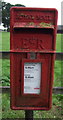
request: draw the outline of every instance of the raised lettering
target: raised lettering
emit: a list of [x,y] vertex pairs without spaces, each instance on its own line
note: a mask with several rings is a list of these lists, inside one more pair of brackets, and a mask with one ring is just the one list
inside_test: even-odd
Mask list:
[[38,42],[38,49],[41,50],[41,49],[45,49],[43,45],[42,39],[41,41],[40,39]]

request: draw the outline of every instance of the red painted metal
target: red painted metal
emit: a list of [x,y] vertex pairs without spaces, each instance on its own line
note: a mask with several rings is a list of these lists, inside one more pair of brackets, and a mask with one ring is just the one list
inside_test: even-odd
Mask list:
[[[10,83],[11,89],[11,108],[17,110],[21,109],[24,110],[48,110],[51,108],[52,104],[52,88],[53,84],[54,68],[54,64],[55,54],[54,56],[55,51],[56,41],[57,23],[57,11],[56,9],[48,8],[29,8],[13,7],[14,8],[11,8],[10,16],[11,14],[10,23],[10,53],[11,51],[10,60],[10,75],[11,79]],[[36,63],[41,63],[41,79],[40,90],[40,94],[24,94],[23,90],[24,84],[24,64],[27,63],[31,63],[29,62]],[[34,88],[37,89],[39,88]]]

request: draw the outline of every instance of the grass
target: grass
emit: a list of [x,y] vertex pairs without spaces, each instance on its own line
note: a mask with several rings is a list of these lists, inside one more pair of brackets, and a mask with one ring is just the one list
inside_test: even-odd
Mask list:
[[61,45],[62,40],[61,37],[62,35],[61,34],[57,34],[56,41],[56,52],[62,52]]
[[[10,47],[10,33],[8,32],[2,32],[2,51],[9,51]],[[1,50],[1,49],[0,48],[0,50]]]
[[55,63],[54,76],[54,85],[55,87],[59,87],[63,86],[63,61],[60,61],[56,60]]
[[2,116],[2,95],[0,93],[0,120]]
[[2,50],[2,32],[0,32],[0,50]]
[[[53,93],[53,105],[51,110],[47,111],[34,111],[34,118],[61,118],[61,120],[63,119],[63,107],[61,102],[63,99],[63,95],[54,95]],[[25,116],[25,112],[22,110],[11,110],[10,107],[10,94],[6,93],[5,92],[2,96],[2,118],[24,118]]]
[[61,52],[63,52],[63,33],[61,36]]
[[[3,86],[9,86],[10,84],[9,80],[10,82],[10,60],[5,60],[7,59],[3,60],[2,61],[2,74],[0,71],[0,82],[1,82]],[[0,61],[1,63],[1,59]]]

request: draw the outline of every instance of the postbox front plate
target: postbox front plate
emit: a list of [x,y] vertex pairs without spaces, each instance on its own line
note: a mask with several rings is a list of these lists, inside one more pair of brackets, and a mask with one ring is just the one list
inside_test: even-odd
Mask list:
[[11,53],[10,58],[10,76],[11,82],[10,80],[11,86],[11,108],[13,109],[20,110],[18,109],[27,110],[48,110],[51,108],[52,102],[52,89],[53,81],[54,65],[54,61],[55,55],[54,57],[56,39],[57,23],[57,10],[55,9],[45,8],[30,8],[12,7],[11,10],[10,15],[11,13],[10,26],[10,49]]

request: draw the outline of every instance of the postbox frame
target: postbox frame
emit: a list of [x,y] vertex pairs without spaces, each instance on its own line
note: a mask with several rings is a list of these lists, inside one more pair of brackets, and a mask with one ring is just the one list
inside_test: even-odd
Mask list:
[[[10,69],[10,74],[11,80],[10,85],[11,83],[10,87],[11,85],[11,108],[15,110],[47,110],[51,109],[52,105],[52,92],[53,78],[54,68],[55,50],[56,46],[55,45],[56,43],[55,38],[56,40],[57,25],[57,10],[53,8],[24,8],[16,7],[12,7],[11,10],[11,14],[10,12],[11,17],[10,28],[10,40],[11,38],[10,47],[11,50],[9,51],[11,52],[10,59],[11,59],[10,64],[11,64]],[[22,61],[21,67],[23,68],[22,71],[22,77],[21,75],[22,80],[22,84],[20,83],[21,88],[20,89],[23,93],[23,87],[22,87],[24,79],[23,77],[24,73],[24,67],[23,69],[24,64],[26,61],[29,62],[33,61],[38,62],[40,61],[42,64],[43,60],[43,58],[41,61],[40,53],[44,55],[46,54],[50,55],[48,54],[51,54],[50,58],[46,61],[50,60],[51,64],[51,66],[49,66],[49,70],[50,76],[52,76],[48,82],[49,83],[48,87],[49,87],[48,96],[48,102],[47,106],[26,106],[28,107],[24,106],[20,106],[17,104],[16,106],[16,102],[18,98],[18,90],[16,94],[16,89],[17,85],[18,85],[16,80],[16,84],[15,83],[14,72],[15,68],[13,67],[15,67],[14,58],[16,57],[15,61],[18,61],[19,59],[18,57],[18,60],[16,60],[19,55],[22,54],[26,54],[26,53],[28,54],[32,52],[37,53],[37,59],[32,60],[28,58],[27,59],[25,58],[23,59],[22,57],[21,63]],[[53,35],[54,41],[53,50],[46,51],[40,50],[42,51],[38,50],[30,50],[24,49],[22,50],[13,48],[13,36],[15,28],[17,28],[19,27],[15,25],[14,27],[14,20],[13,22],[14,18],[14,11],[15,9],[18,13],[19,10],[24,11],[29,11],[33,12],[31,11],[36,11],[40,13],[42,10],[45,14],[46,11],[50,12],[51,10],[51,14],[53,12],[55,16],[54,19],[54,25],[50,27],[48,25],[47,29],[53,29]],[[28,28],[33,29],[31,28],[35,29],[33,28],[38,29],[38,28],[41,29],[46,29],[46,27],[42,28],[43,27],[39,27],[35,28],[35,26],[27,26],[26,29]],[[30,98],[32,98],[32,96],[35,97],[39,97],[39,95],[33,94],[31,96],[29,94],[26,96],[30,96]],[[20,24],[20,30],[22,27],[22,29],[26,26],[21,26]],[[25,96],[27,95],[23,94],[21,95]],[[14,97],[17,96],[17,99]],[[51,68],[51,72],[50,74],[50,70]],[[46,59],[48,58],[46,57],[45,57]],[[43,93],[39,94],[42,95],[42,94]],[[16,85],[16,87],[14,86]],[[50,88],[49,86],[50,85]],[[42,89],[42,86],[41,87]]]

